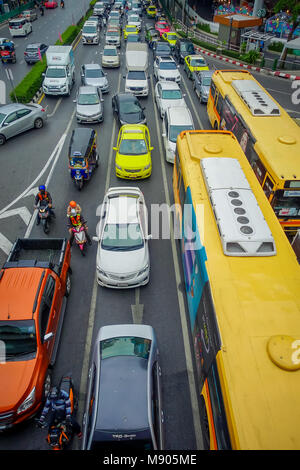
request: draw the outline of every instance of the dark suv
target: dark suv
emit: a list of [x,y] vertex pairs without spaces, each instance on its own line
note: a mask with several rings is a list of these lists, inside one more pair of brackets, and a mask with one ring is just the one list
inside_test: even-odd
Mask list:
[[163,430],[163,418],[161,388],[161,370],[159,364],[159,354],[155,334],[153,328],[147,325],[131,324],[127,325],[108,325],[100,328],[95,343],[90,370],[89,370],[85,412],[83,420],[83,435],[82,450],[102,451],[113,450],[118,451],[134,449],[147,450],[160,450],[164,448]]
[[173,54],[174,58],[175,57],[179,63],[183,63],[186,56],[195,54],[195,51],[193,43],[190,40],[186,39],[179,39],[176,41],[175,48]]

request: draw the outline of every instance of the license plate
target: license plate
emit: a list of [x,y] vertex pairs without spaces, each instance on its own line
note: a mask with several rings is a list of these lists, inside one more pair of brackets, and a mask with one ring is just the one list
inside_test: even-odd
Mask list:
[[118,284],[119,287],[128,287],[128,284]]

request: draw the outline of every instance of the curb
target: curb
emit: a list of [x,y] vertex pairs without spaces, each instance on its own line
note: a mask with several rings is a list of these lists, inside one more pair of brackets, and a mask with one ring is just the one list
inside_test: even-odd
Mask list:
[[195,46],[195,49],[200,52],[207,55],[217,59],[220,60],[245,68],[249,70],[250,70],[282,78],[292,80],[292,81],[296,80],[300,80],[300,76],[294,75],[291,74],[278,71],[273,71],[266,69],[258,67],[252,66],[252,65],[241,62],[222,56],[216,54],[208,51],[199,47],[200,46]]

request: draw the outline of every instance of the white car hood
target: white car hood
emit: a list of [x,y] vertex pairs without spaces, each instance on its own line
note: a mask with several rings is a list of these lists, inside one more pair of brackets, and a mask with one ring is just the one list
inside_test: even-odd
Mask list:
[[51,78],[45,77],[43,84],[47,86],[58,86],[65,85],[66,81],[67,81],[66,77],[62,78]]
[[129,251],[118,251],[104,250],[99,246],[97,258],[97,267],[105,272],[120,275],[124,275],[142,270],[149,261],[147,256],[148,250],[146,244],[142,249],[133,250]]
[[159,68],[158,73],[158,75],[163,77],[166,78],[179,78],[180,76],[180,74],[178,70],[160,70]]
[[126,79],[126,86],[129,87],[145,87],[145,84],[147,84],[147,79],[143,80],[132,80]]

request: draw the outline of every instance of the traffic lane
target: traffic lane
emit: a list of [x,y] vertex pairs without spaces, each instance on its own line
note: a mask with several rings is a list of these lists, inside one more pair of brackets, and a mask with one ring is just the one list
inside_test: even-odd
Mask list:
[[[36,179],[35,188],[46,180],[49,168],[44,172],[45,167],[57,144],[72,112],[74,111],[75,107],[73,100],[76,96],[76,92],[81,83],[80,74],[80,65],[85,61],[86,63],[93,62],[97,51],[99,56],[100,49],[86,46],[79,45],[78,50],[75,54],[76,70],[76,81],[70,97],[45,97],[41,103],[47,110],[49,117],[43,129],[39,130],[32,130],[8,140],[3,149],[8,149],[7,155],[6,172],[1,172],[0,179],[0,183],[3,190],[1,197],[0,214],[6,208],[10,210],[23,205],[31,212],[34,200],[33,195],[20,201],[16,200]],[[16,228],[15,223],[11,224],[11,219],[6,218],[1,220],[1,230],[8,228],[8,232],[3,234],[11,241],[14,241]],[[111,113],[111,93],[103,94],[104,102],[104,120],[106,115]],[[118,78],[118,72],[114,70],[108,70],[107,75],[112,89],[114,89],[115,83]],[[62,158],[64,158],[67,166],[67,146],[62,152]],[[5,262],[5,254],[0,252],[0,261]],[[101,125],[98,125],[98,129],[101,129]],[[15,204],[11,205],[14,200]]]
[[[13,76],[13,83],[15,87],[30,70],[31,65],[27,64],[24,59],[24,52],[27,46],[30,44],[42,42],[48,45],[54,44],[59,38],[59,34],[62,34],[67,28],[69,26],[74,23],[76,24],[83,15],[84,6],[77,3],[73,5],[73,9],[62,9],[58,8],[54,10],[46,10],[44,16],[39,15],[38,19],[32,22],[33,31],[25,37],[12,37],[9,31],[8,24],[2,27],[0,31],[1,36],[4,37],[10,38],[15,43],[17,62],[14,64],[9,63],[5,66],[11,69]],[[10,102],[9,94],[11,90],[11,85],[7,78],[4,67],[0,67],[0,79],[5,81],[7,94],[7,102]]]

